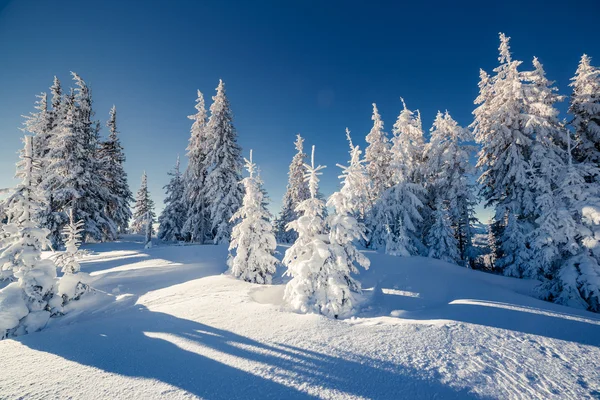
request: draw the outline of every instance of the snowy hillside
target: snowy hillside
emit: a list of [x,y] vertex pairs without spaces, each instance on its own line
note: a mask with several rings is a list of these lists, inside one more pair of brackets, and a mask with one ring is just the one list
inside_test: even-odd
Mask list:
[[364,304],[354,319],[335,320],[312,314],[305,315],[289,312],[281,306],[283,288],[280,268],[272,286],[253,285],[225,275],[226,246],[160,246],[143,251],[142,237],[133,236],[120,242],[87,246],[93,252],[82,264],[82,270],[90,274],[90,283],[97,291],[77,302],[66,316],[54,319],[44,331],[0,342],[0,398],[198,398],[219,399],[244,398],[539,398],[600,398],[600,318],[595,314],[536,300],[528,295],[535,282],[492,275],[466,269],[432,259],[395,257],[369,252],[372,268],[359,276],[365,289]]

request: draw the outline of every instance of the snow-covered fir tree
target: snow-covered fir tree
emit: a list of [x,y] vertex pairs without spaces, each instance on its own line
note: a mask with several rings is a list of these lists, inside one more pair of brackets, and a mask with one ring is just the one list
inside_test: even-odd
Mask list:
[[423,154],[425,145],[420,112],[414,112],[408,109],[403,99],[401,98],[403,109],[400,113],[396,122],[393,127],[393,133],[391,153],[391,171],[392,181],[394,184],[404,180],[413,183],[422,184],[424,179],[422,178],[424,166]]
[[50,259],[41,259],[41,251],[49,245],[47,237],[49,233],[47,229],[39,227],[33,218],[41,209],[44,198],[36,184],[39,164],[34,158],[33,141],[31,136],[25,136],[25,144],[17,168],[17,176],[21,181],[7,202],[8,223],[2,226],[3,234],[0,240],[0,264],[3,270],[11,269],[17,281],[0,290],[0,308],[3,312],[0,324],[0,338],[34,332],[44,327],[52,315],[58,312],[62,300],[56,296],[56,267]]
[[80,267],[79,260],[85,253],[78,249],[81,244],[84,223],[82,220],[76,221],[74,219],[72,210],[69,210],[69,224],[65,227],[63,231],[65,246],[65,251],[59,254],[54,258],[57,266],[60,267],[63,274],[58,283],[58,289],[57,293],[62,299],[62,306],[71,301],[80,299],[82,295],[90,290],[89,285],[83,282],[86,275],[80,272]]
[[232,221],[238,221],[232,230],[228,261],[229,271],[235,277],[253,283],[270,284],[278,262],[274,255],[277,244],[270,218],[270,214],[266,207],[260,178],[252,158],[252,150],[250,150],[250,158],[244,160],[249,176],[242,180],[245,190],[242,206],[232,217]]
[[127,174],[124,169],[125,155],[118,134],[116,117],[118,116],[114,104],[110,111],[109,118],[107,125],[109,132],[108,139],[100,143],[99,154],[99,159],[104,177],[109,193],[108,202],[106,205],[106,213],[114,222],[121,234],[126,232],[132,215],[130,205],[133,200],[133,196],[128,184],[127,178]]
[[370,260],[356,248],[355,242],[366,240],[366,228],[359,218],[363,218],[370,204],[369,196],[370,184],[364,161],[360,159],[361,152],[358,146],[353,145],[349,130],[346,128],[346,134],[350,147],[350,160],[348,166],[338,165],[342,170],[340,190],[332,194],[327,202],[327,206],[332,207],[334,213],[328,217],[329,233],[329,246],[333,261],[331,265],[328,293],[330,304],[329,308],[334,315],[346,315],[351,312],[356,302],[354,294],[361,291],[360,283],[353,278],[352,274],[358,274],[357,265],[367,269],[370,265]]
[[158,238],[164,241],[176,241],[183,240],[182,232],[183,226],[187,218],[187,212],[184,195],[184,183],[180,171],[180,161],[178,156],[174,170],[168,173],[171,177],[170,181],[164,188],[166,191],[166,196],[164,202],[165,206],[158,220],[159,223]]
[[74,220],[72,210],[69,210],[69,224],[64,228],[63,233],[65,240],[65,251],[59,254],[54,258],[57,266],[61,268],[62,273],[74,274],[80,271],[80,265],[77,258],[80,258],[79,247],[81,244],[83,228],[83,221],[79,220],[79,221]]
[[440,259],[452,263],[456,263],[460,257],[458,245],[458,241],[455,236],[455,232],[451,224],[450,211],[446,208],[449,206],[439,199],[432,213],[432,225],[428,231],[428,235],[426,239],[426,243],[429,249],[428,257]]
[[293,309],[305,313],[309,312],[326,313],[330,311],[326,307],[327,303],[326,290],[326,263],[331,263],[331,255],[329,251],[326,223],[324,215],[325,207],[325,202],[317,197],[319,177],[324,166],[315,167],[314,162],[314,145],[310,165],[305,165],[306,170],[305,177],[308,183],[311,197],[301,202],[295,210],[302,216],[288,224],[288,229],[293,229],[298,233],[298,237],[291,247],[285,252],[283,263],[287,268],[285,275],[293,277],[285,287],[284,299]]
[[375,249],[385,248],[387,254],[400,255],[406,255],[427,254],[423,241],[422,210],[424,206],[424,189],[422,180],[423,161],[423,135],[421,124],[420,115],[408,110],[403,101],[404,108],[394,126],[391,153],[392,157],[390,167],[393,186],[382,193],[380,197],[375,204],[369,218],[370,238],[369,246]]
[[[65,116],[63,104],[62,87],[59,80],[55,75],[53,83],[50,89],[52,96],[51,102],[52,108],[47,110],[46,114],[49,125],[48,131],[42,134],[36,132],[34,138],[34,149],[37,153],[40,165],[40,173],[38,178],[42,187],[47,178],[50,171],[49,165],[51,161],[49,154],[52,142],[52,136],[57,134],[60,127]],[[58,245],[60,241],[60,230],[65,221],[65,216],[61,212],[52,209],[53,202],[53,190],[44,190],[45,202],[44,208],[40,212],[38,216],[41,226],[51,230],[51,242]],[[41,143],[37,152],[35,142]]]
[[350,160],[348,166],[337,164],[344,172],[338,177],[343,180],[340,191],[348,203],[348,209],[352,211],[352,216],[362,223],[364,222],[367,215],[370,211],[372,207],[372,183],[365,165],[366,160],[361,158],[362,152],[359,147],[353,144],[348,128],[346,128],[346,137],[348,141],[350,149]]
[[[573,152],[576,161],[586,163],[594,163],[600,166],[600,69],[591,65],[591,58],[584,53],[581,59],[575,75],[571,80],[571,86],[573,90],[570,100],[569,112],[573,117],[571,124],[575,132],[576,145]],[[599,181],[597,176],[592,179]]]
[[[441,215],[437,203],[441,203],[443,209],[447,210],[450,225],[455,235],[459,258],[451,260],[455,262],[460,260],[467,265],[474,256],[472,245],[472,223],[476,222],[474,208],[477,203],[475,195],[475,186],[469,182],[469,175],[474,173],[469,161],[470,156],[475,152],[475,148],[465,143],[472,140],[472,136],[468,129],[460,127],[447,111],[444,113],[438,112],[433,124],[430,141],[425,145],[424,156],[425,161],[424,176],[426,184],[426,196],[429,207],[433,212],[428,221],[431,226],[440,221]],[[428,237],[431,232],[429,226],[426,230]],[[428,253],[431,254],[431,246]]]
[[378,199],[383,192],[392,185],[391,176],[391,145],[386,133],[384,131],[384,125],[375,103],[373,103],[373,115],[372,113],[373,127],[366,137],[366,141],[368,145],[365,150],[365,159],[367,171],[372,183],[372,201]]
[[297,232],[287,229],[287,224],[299,218],[295,210],[301,202],[308,199],[310,195],[307,182],[304,179],[304,166],[306,155],[303,150],[303,144],[304,140],[298,133],[295,143],[296,152],[289,167],[287,188],[283,198],[281,212],[276,222],[277,238],[278,242],[283,243],[293,243],[297,238]]
[[147,175],[145,171],[142,176],[141,185],[136,195],[132,222],[130,232],[137,234],[144,234],[146,231],[147,220],[155,221],[154,220],[156,216],[154,210],[154,203],[150,196],[147,184]]
[[55,245],[63,242],[60,233],[69,220],[65,212],[72,208],[76,219],[84,221],[84,241],[100,241],[115,239],[117,226],[107,213],[107,206],[110,196],[107,179],[97,172],[103,170],[98,159],[98,124],[92,120],[93,115],[91,93],[84,81],[77,74],[72,73],[77,88],[64,101],[64,116],[50,138],[50,149],[46,157],[48,161],[45,177],[41,186],[49,194],[53,225],[52,240]]
[[597,175],[600,171],[591,163],[573,163],[570,135],[567,140],[568,163],[561,176],[561,180],[555,195],[554,203],[560,205],[551,210],[552,214],[549,218],[554,228],[552,238],[557,244],[558,258],[552,251],[551,255],[556,262],[543,264],[544,269],[540,275],[543,282],[537,290],[543,299],[570,306],[600,312],[600,265],[598,261],[600,254],[600,247],[598,241],[600,230],[600,204],[599,189],[595,183],[586,181],[586,177]]
[[[314,145],[310,165],[306,165],[306,178],[309,184],[310,198],[300,203],[297,210],[303,212],[302,216],[289,224],[289,228],[298,231],[298,239],[286,252],[283,262],[288,268],[286,274],[292,276],[285,289],[284,300],[294,309],[301,312],[316,312],[335,318],[346,316],[351,313],[355,304],[355,293],[360,292],[360,284],[354,280],[351,274],[357,272],[356,264],[368,268],[370,262],[353,246],[353,241],[364,237],[364,227],[351,215],[357,212],[348,197],[340,191],[332,195],[328,203],[335,209],[335,214],[327,218],[332,230],[328,231],[328,224],[324,217],[325,203],[317,197],[319,177],[324,166],[314,167]],[[349,171],[345,170],[343,176],[347,177]]]
[[509,44],[509,38],[500,33],[500,65],[493,71],[497,74],[491,78],[482,72],[480,85],[480,93],[475,102],[479,105],[474,112],[475,118],[472,126],[476,141],[481,145],[477,167],[483,171],[479,179],[481,186],[480,193],[486,206],[494,206],[496,211],[494,220],[495,228],[498,232],[500,255],[495,264],[507,275],[521,277],[528,268],[528,247],[527,237],[532,228],[533,208],[533,197],[527,174],[533,141],[530,133],[525,130],[526,123],[524,79],[523,74],[517,70],[521,62],[512,59]]
[[211,132],[207,128],[207,114],[203,94],[198,90],[196,104],[196,114],[187,117],[194,121],[191,128],[191,134],[187,149],[188,165],[183,177],[184,185],[184,196],[186,212],[186,217],[182,230],[182,238],[188,241],[203,243],[206,239],[211,239],[212,231],[210,225],[208,205],[205,182],[208,171],[208,151],[212,145]]
[[35,108],[37,112],[30,113],[28,116],[24,116],[25,120],[24,125],[26,126],[23,130],[33,135],[35,158],[40,162],[40,172],[37,179],[42,180],[41,176],[44,169],[42,162],[49,149],[49,141],[52,129],[50,113],[48,107],[47,93],[44,92],[37,96],[39,100],[35,104]]
[[205,183],[206,191],[206,198],[209,204],[211,227],[215,245],[229,241],[233,223],[231,218],[241,205],[243,196],[243,189],[240,184],[242,165],[241,149],[237,142],[237,133],[233,125],[233,117],[228,100],[226,96],[224,82],[220,80],[217,90],[217,94],[213,98],[213,103],[210,108],[211,114],[207,127],[211,140],[211,145],[207,154],[207,159],[209,167]]
[[537,58],[533,59],[534,70],[524,73],[527,83],[524,88],[527,101],[526,105],[527,119],[524,132],[533,138],[528,174],[530,189],[533,194],[533,220],[532,228],[526,239],[529,244],[530,255],[522,274],[526,277],[541,279],[552,266],[562,257],[560,248],[564,237],[560,232],[568,224],[568,220],[561,221],[564,217],[564,205],[557,195],[566,166],[565,151],[558,146],[567,142],[569,134],[558,118],[559,113],[555,106],[556,102],[563,100],[563,96],[557,94],[558,89],[553,86],[553,82],[547,79],[542,65]]
[[424,206],[421,199],[425,193],[421,185],[402,180],[384,192],[373,208],[370,220],[373,228],[371,232],[370,247],[377,249],[385,249],[386,254],[402,256],[418,255],[424,252],[424,246],[420,238],[418,227],[423,219],[419,210]]

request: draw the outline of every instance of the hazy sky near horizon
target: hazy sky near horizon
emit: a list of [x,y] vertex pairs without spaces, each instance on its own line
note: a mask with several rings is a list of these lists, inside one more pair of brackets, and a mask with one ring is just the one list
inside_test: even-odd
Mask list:
[[36,94],[47,90],[56,74],[66,87],[71,85],[69,71],[77,71],[92,88],[96,117],[105,124],[111,105],[117,105],[118,124],[127,158],[126,166],[132,191],[137,191],[143,170],[147,171],[151,194],[161,210],[167,176],[179,153],[183,161],[191,124],[186,116],[193,114],[197,88],[204,92],[208,107],[220,77],[225,81],[244,155],[254,148],[254,160],[259,164],[274,211],[278,210],[287,182],[288,165],[294,153],[293,139],[298,132],[306,138],[305,146],[316,145],[316,162],[328,166],[322,178],[322,191],[329,195],[338,185],[339,168],[334,165],[348,161],[345,127],[351,129],[354,141],[364,148],[364,138],[371,127],[371,103],[376,102],[389,133],[402,106],[399,99],[402,95],[410,109],[420,109],[427,133],[438,110],[447,110],[463,126],[471,124],[480,67],[490,72],[497,64],[498,31],[509,35],[514,58],[524,61],[522,68],[530,68],[534,54],[544,65],[550,79],[556,80],[562,94],[569,95],[569,81],[583,52],[591,55],[593,64],[600,65],[600,42],[597,30],[600,1],[514,1],[493,2],[471,1],[400,2],[394,1],[185,1],[53,0],[0,0],[0,188],[14,185],[14,166],[21,143],[23,115],[32,112]]

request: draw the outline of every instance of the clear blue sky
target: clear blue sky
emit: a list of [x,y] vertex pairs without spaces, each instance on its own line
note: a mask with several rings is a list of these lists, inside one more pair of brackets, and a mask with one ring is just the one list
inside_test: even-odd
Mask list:
[[0,188],[13,185],[14,165],[20,145],[22,115],[32,111],[36,93],[47,90],[55,74],[69,86],[69,71],[76,71],[92,86],[96,116],[104,122],[113,103],[117,106],[121,136],[127,155],[126,167],[133,192],[137,191],[143,169],[148,171],[150,190],[161,209],[167,173],[179,153],[184,156],[191,122],[185,117],[193,113],[197,88],[204,92],[209,102],[220,77],[225,80],[244,154],[253,148],[255,161],[260,165],[267,188],[277,210],[286,185],[288,164],[294,153],[294,135],[299,132],[306,138],[306,145],[317,144],[316,162],[327,165],[321,186],[326,195],[336,188],[339,170],[334,164],[345,162],[348,154],[343,130],[349,126],[355,141],[362,145],[371,125],[371,103],[377,102],[389,133],[401,107],[399,97],[403,95],[410,109],[421,109],[425,130],[429,129],[437,110],[448,110],[461,125],[470,124],[480,67],[489,71],[497,65],[498,31],[511,36],[513,55],[528,67],[534,54],[540,58],[550,78],[556,80],[563,94],[569,94],[568,85],[582,53],[587,52],[600,65],[600,37],[598,33],[599,0],[571,2],[557,1],[432,2],[299,0],[295,1],[234,1],[18,0],[0,3]]

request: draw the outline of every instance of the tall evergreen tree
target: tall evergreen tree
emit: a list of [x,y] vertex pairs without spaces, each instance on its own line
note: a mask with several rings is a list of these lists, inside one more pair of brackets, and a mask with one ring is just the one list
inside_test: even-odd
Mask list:
[[367,171],[372,182],[372,202],[378,199],[383,192],[392,185],[391,168],[392,158],[390,150],[391,146],[387,135],[384,131],[384,125],[375,103],[373,103],[373,115],[372,113],[373,126],[366,138],[367,146],[365,152],[365,158]]
[[[575,75],[571,80],[573,82],[569,85],[574,89],[570,101],[569,113],[573,115],[573,119],[571,125],[575,132],[576,145],[573,152],[575,159],[579,162],[600,164],[600,69],[591,65],[591,58],[584,53],[581,59]],[[598,181],[599,177],[595,176],[587,178]]]
[[279,217],[276,222],[277,236],[277,240],[281,243],[293,243],[297,238],[297,232],[287,229],[287,224],[299,218],[295,210],[301,202],[308,199],[310,195],[307,182],[304,179],[304,166],[306,155],[303,150],[303,144],[304,140],[298,133],[295,143],[296,152],[289,167],[287,188],[283,198],[281,211]]
[[[350,135],[350,131],[346,127],[346,135],[350,148],[350,157],[349,166],[344,166],[339,164],[336,166],[341,167],[344,173],[338,177],[344,180],[340,192],[343,197],[348,203],[345,209],[350,210],[354,218],[360,223],[364,223],[366,217],[372,206],[371,200],[372,184],[365,166],[365,160],[361,158],[361,151],[359,147],[354,145]],[[366,235],[362,234],[361,238]]]
[[[426,182],[427,199],[429,206],[434,212],[429,222],[433,225],[437,223],[440,228],[442,214],[447,213],[451,228],[454,233],[459,257],[452,260],[455,262],[460,260],[467,265],[474,255],[472,244],[472,223],[476,222],[474,208],[477,203],[475,196],[475,186],[469,182],[469,176],[473,171],[469,159],[476,149],[466,143],[472,140],[472,136],[468,129],[460,127],[447,111],[443,114],[439,111],[432,126],[430,142],[426,144],[424,154],[425,161],[424,178]],[[442,210],[439,209],[438,204],[442,204]],[[427,235],[431,234],[428,229]],[[431,244],[429,250],[431,254]]]
[[156,216],[154,210],[154,203],[150,196],[147,184],[147,175],[145,171],[142,176],[141,185],[136,195],[131,232],[137,234],[145,233],[146,230],[147,220],[154,221]]
[[598,245],[597,235],[600,230],[600,203],[599,192],[597,184],[588,182],[585,178],[599,173],[598,169],[590,163],[573,163],[571,155],[571,141],[568,135],[568,163],[561,176],[561,181],[555,196],[555,202],[560,205],[556,211],[552,210],[554,226],[553,239],[556,241],[559,255],[558,262],[543,264],[544,269],[540,275],[543,282],[538,289],[540,296],[545,299],[569,306],[600,312],[600,265],[598,261],[600,249]]
[[[242,207],[232,216],[232,221],[238,221],[232,231],[231,241],[229,248],[228,266],[232,275],[248,282],[263,284],[270,284],[278,262],[274,255],[277,244],[270,220],[270,214],[266,208],[260,178],[257,174],[257,168],[252,159],[252,150],[250,150],[250,159],[245,159],[249,176],[242,180],[245,190]],[[231,253],[235,249],[235,256]]]
[[[35,157],[40,163],[40,167],[43,171],[42,161],[49,149],[49,141],[52,129],[50,112],[48,108],[47,94],[44,92],[37,96],[39,100],[36,101],[35,106],[37,112],[31,113],[27,116],[24,116],[25,120],[24,124],[25,126],[24,130],[33,136]],[[41,173],[38,174],[38,178],[41,182]]]
[[[428,215],[426,207],[423,175],[424,171],[424,162],[423,158],[424,146],[423,132],[420,113],[409,110],[402,98],[403,107],[393,128],[392,148],[391,175],[394,186],[384,197],[377,207],[384,207],[377,212],[383,212],[385,221],[380,217],[377,227],[373,229],[374,234],[379,231],[379,237],[386,237],[394,243],[401,243],[406,241],[410,244],[407,250],[410,254],[428,254],[424,245],[425,237],[424,226],[423,222]],[[405,252],[393,250],[394,246],[386,246],[391,253],[400,254]]]
[[428,231],[428,235],[426,239],[426,243],[429,249],[428,257],[440,259],[452,263],[456,263],[460,257],[455,231],[451,224],[450,212],[447,205],[440,199],[437,203],[433,212],[432,225]]
[[184,183],[181,176],[180,169],[180,162],[178,157],[175,167],[172,171],[168,173],[171,177],[170,181],[164,188],[166,191],[166,196],[164,201],[165,207],[158,220],[159,224],[158,238],[165,241],[176,241],[183,240],[182,233],[183,226],[187,218],[186,207],[184,196]]
[[479,181],[481,185],[480,193],[487,206],[495,206],[495,223],[499,232],[501,255],[496,262],[506,275],[520,277],[528,267],[528,243],[526,239],[532,223],[533,199],[527,174],[533,141],[531,135],[525,131],[527,116],[525,109],[524,77],[518,70],[521,61],[513,60],[510,53],[509,40],[504,34],[500,34],[500,65],[494,69],[496,75],[490,79],[485,73],[481,73],[480,94],[475,102],[480,106],[474,111],[475,119],[472,126],[476,141],[482,146],[477,165],[482,171]]
[[128,184],[127,178],[127,174],[124,169],[125,155],[118,134],[116,118],[117,114],[114,104],[110,111],[109,118],[107,122],[107,126],[109,130],[109,135],[107,140],[100,143],[99,154],[99,159],[104,177],[109,192],[108,201],[106,208],[106,213],[115,223],[120,233],[126,232],[132,215],[130,205],[133,200],[133,196]]
[[182,236],[185,240],[202,243],[207,239],[211,239],[210,217],[206,195],[207,190],[205,183],[208,171],[208,152],[212,145],[212,138],[211,133],[207,128],[207,114],[203,94],[198,90],[198,97],[196,101],[196,114],[187,117],[194,121],[191,128],[191,134],[187,149],[188,165],[183,177],[184,185],[184,199],[186,211],[186,218],[182,230]]
[[65,99],[64,116],[55,132],[51,137],[50,150],[47,155],[48,163],[46,176],[41,185],[46,192],[51,194],[51,210],[55,224],[52,228],[60,230],[52,232],[52,240],[56,244],[61,242],[60,233],[68,220],[65,212],[69,209],[73,209],[75,220],[84,220],[84,241],[113,240],[116,236],[116,225],[107,213],[106,208],[110,194],[107,188],[108,183],[103,175],[97,172],[102,170],[98,157],[98,124],[92,120],[93,115],[91,94],[85,82],[76,74],[72,73],[76,86],[75,91]]
[[213,98],[213,103],[210,108],[211,114],[207,127],[210,133],[211,145],[207,154],[209,169],[205,184],[206,190],[206,198],[209,203],[210,218],[214,244],[219,244],[229,241],[232,225],[231,218],[242,204],[243,190],[240,184],[242,164],[241,149],[237,142],[237,133],[233,125],[233,117],[228,100],[226,96],[224,82],[220,80],[217,90],[217,94]]
[[555,106],[556,102],[563,100],[563,96],[557,94],[558,89],[546,77],[543,67],[537,58],[533,59],[534,70],[523,74],[528,82],[524,87],[526,98],[527,121],[524,132],[533,138],[533,142],[527,175],[534,200],[532,215],[534,220],[531,232],[526,239],[529,244],[530,256],[528,257],[527,268],[523,270],[523,276],[538,279],[542,278],[562,256],[561,252],[562,240],[559,233],[565,226],[560,221],[563,217],[564,204],[557,194],[561,183],[561,178],[566,167],[565,151],[558,146],[565,143],[569,134],[558,119],[558,111]]

